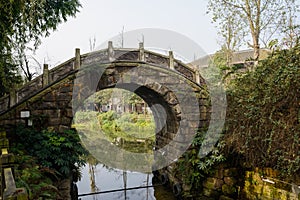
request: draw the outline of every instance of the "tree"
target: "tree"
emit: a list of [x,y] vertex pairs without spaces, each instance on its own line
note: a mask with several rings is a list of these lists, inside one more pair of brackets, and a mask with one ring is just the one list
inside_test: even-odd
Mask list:
[[9,93],[10,89],[15,87],[16,85],[21,83],[22,82],[22,78],[19,74],[17,66],[13,63],[11,56],[12,55],[6,54],[4,53],[4,49],[0,50],[0,96],[2,96],[5,94]]
[[[248,37],[245,42],[254,49],[253,60],[257,61],[259,58],[260,41],[264,40],[270,41],[275,34],[280,30],[280,27],[286,27],[286,20],[283,19],[286,18],[286,13],[288,13],[288,8],[296,7],[296,1],[294,0],[289,1],[283,0],[209,0],[208,7],[208,12],[212,13],[213,17],[213,22],[219,23],[221,26],[219,27],[221,31],[224,31],[225,25],[228,21],[229,18],[233,18],[237,23],[232,26],[237,30],[240,35],[250,35],[251,44]],[[267,43],[266,41],[263,43]]]
[[[78,0],[62,0],[58,1],[50,0],[10,0],[12,1],[1,0],[0,5],[0,57],[2,58],[0,64],[0,72],[8,70],[19,82],[19,75],[13,66],[16,66],[16,63],[20,63],[20,58],[26,66],[25,55],[25,49],[30,46],[31,50],[36,50],[40,43],[41,38],[49,35],[51,31],[56,30],[59,24],[67,20],[67,17],[74,16],[79,10],[77,9],[81,6]],[[8,85],[8,77],[4,76],[1,76],[0,85],[4,86],[3,91],[1,87],[1,96],[13,85]]]
[[295,5],[295,6],[289,4],[290,1],[295,2],[295,0],[285,0],[286,4],[288,5],[287,10],[286,14],[285,12],[285,17],[283,18],[284,22],[282,22],[288,26],[286,26],[281,28],[281,32],[283,33],[281,45],[290,49],[297,45],[299,43],[298,41],[300,37],[300,33],[299,35],[300,29],[300,25],[296,22],[298,17],[297,15],[299,11],[299,5]]
[[243,40],[244,34],[241,34],[241,30],[243,29],[244,25],[243,23],[240,23],[236,17],[230,15],[230,13],[227,9],[222,12],[227,12],[228,17],[223,21],[222,20],[219,24],[220,29],[219,34],[221,37],[221,41],[218,42],[221,44],[221,50],[226,56],[226,60],[228,64],[228,66],[232,59],[232,54],[233,52],[238,50],[241,45],[241,41]]

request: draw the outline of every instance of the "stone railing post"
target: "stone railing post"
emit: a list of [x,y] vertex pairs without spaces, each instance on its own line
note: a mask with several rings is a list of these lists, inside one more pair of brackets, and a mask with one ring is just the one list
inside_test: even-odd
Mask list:
[[108,43],[108,58],[110,62],[111,62],[115,60],[114,55],[113,43],[114,42],[110,41]]
[[43,81],[42,84],[43,82],[43,87],[47,86],[49,83],[49,73],[48,64],[44,64],[43,67],[43,75],[42,79],[43,77]]
[[145,43],[141,42],[139,44],[139,60],[141,61],[145,61],[144,45],[144,44]]
[[195,75],[195,82],[200,85],[200,74],[198,70],[196,70]]
[[10,107],[14,106],[17,102],[17,93],[15,87],[14,87],[10,90],[9,101],[9,107]]
[[80,50],[81,49],[77,48],[75,50],[75,56],[74,69],[77,70],[80,68],[81,62]]
[[175,69],[174,66],[174,58],[173,51],[169,51],[169,68],[173,70]]

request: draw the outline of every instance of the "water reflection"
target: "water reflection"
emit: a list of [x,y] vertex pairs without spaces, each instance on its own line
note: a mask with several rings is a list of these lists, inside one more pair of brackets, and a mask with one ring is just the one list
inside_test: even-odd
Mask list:
[[148,200],[175,200],[173,193],[162,186],[152,187],[144,187],[146,186],[152,186],[152,181],[153,175],[144,173],[134,172],[125,171],[117,169],[109,168],[101,164],[94,165],[88,164],[82,170],[83,176],[81,181],[77,183],[78,187],[78,193],[83,194],[107,191],[130,188],[142,186],[145,188],[136,189],[132,190],[126,190],[115,192],[78,197],[84,200]]

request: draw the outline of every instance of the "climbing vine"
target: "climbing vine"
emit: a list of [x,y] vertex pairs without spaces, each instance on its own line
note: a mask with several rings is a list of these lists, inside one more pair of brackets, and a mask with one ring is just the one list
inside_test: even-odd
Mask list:
[[226,163],[246,167],[259,167],[264,168],[268,167],[279,170],[281,175],[287,177],[300,173],[300,147],[299,143],[300,139],[300,45],[296,45],[293,49],[277,51],[273,52],[268,58],[260,62],[254,71],[237,74],[227,82],[227,86],[226,90],[228,103],[226,121],[223,135],[212,151],[205,158],[199,158],[198,153],[201,146],[206,145],[203,139],[205,135],[205,129],[199,130],[193,141],[191,148],[179,159],[176,174],[183,180],[185,184],[197,189],[202,187],[202,182],[206,176],[213,172],[216,166],[226,160]]
[[300,45],[297,46],[289,50],[276,51],[268,58],[260,62],[255,71],[245,73],[244,75],[238,77],[230,82],[227,93],[228,97],[228,112],[225,139],[227,154],[237,153],[243,156],[246,162],[254,167],[270,167],[280,170],[283,175],[291,175],[300,171],[300,123],[299,119],[300,101]]

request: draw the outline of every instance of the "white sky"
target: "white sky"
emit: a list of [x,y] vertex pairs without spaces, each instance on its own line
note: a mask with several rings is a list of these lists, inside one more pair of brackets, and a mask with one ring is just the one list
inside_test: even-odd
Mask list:
[[[155,29],[164,29],[172,31],[185,36],[192,40],[202,48],[206,54],[215,52],[219,47],[216,40],[217,36],[216,30],[214,26],[211,22],[210,16],[206,14],[206,8],[207,0],[191,0],[187,1],[179,0],[81,0],[82,7],[75,18],[69,18],[68,21],[60,25],[57,30],[48,37],[42,40],[42,44],[36,53],[35,57],[41,63],[46,63],[53,67],[73,57],[75,53],[75,48],[80,48],[82,53],[86,53],[90,51],[89,39],[96,37],[96,46],[102,46],[110,39],[119,35],[124,25],[124,32],[140,29],[150,28]],[[138,47],[139,39],[136,39],[136,43],[135,47]],[[124,43],[127,48],[126,38],[125,38]],[[162,35],[167,40],[168,36]],[[145,37],[145,43],[147,43],[147,37]]]

